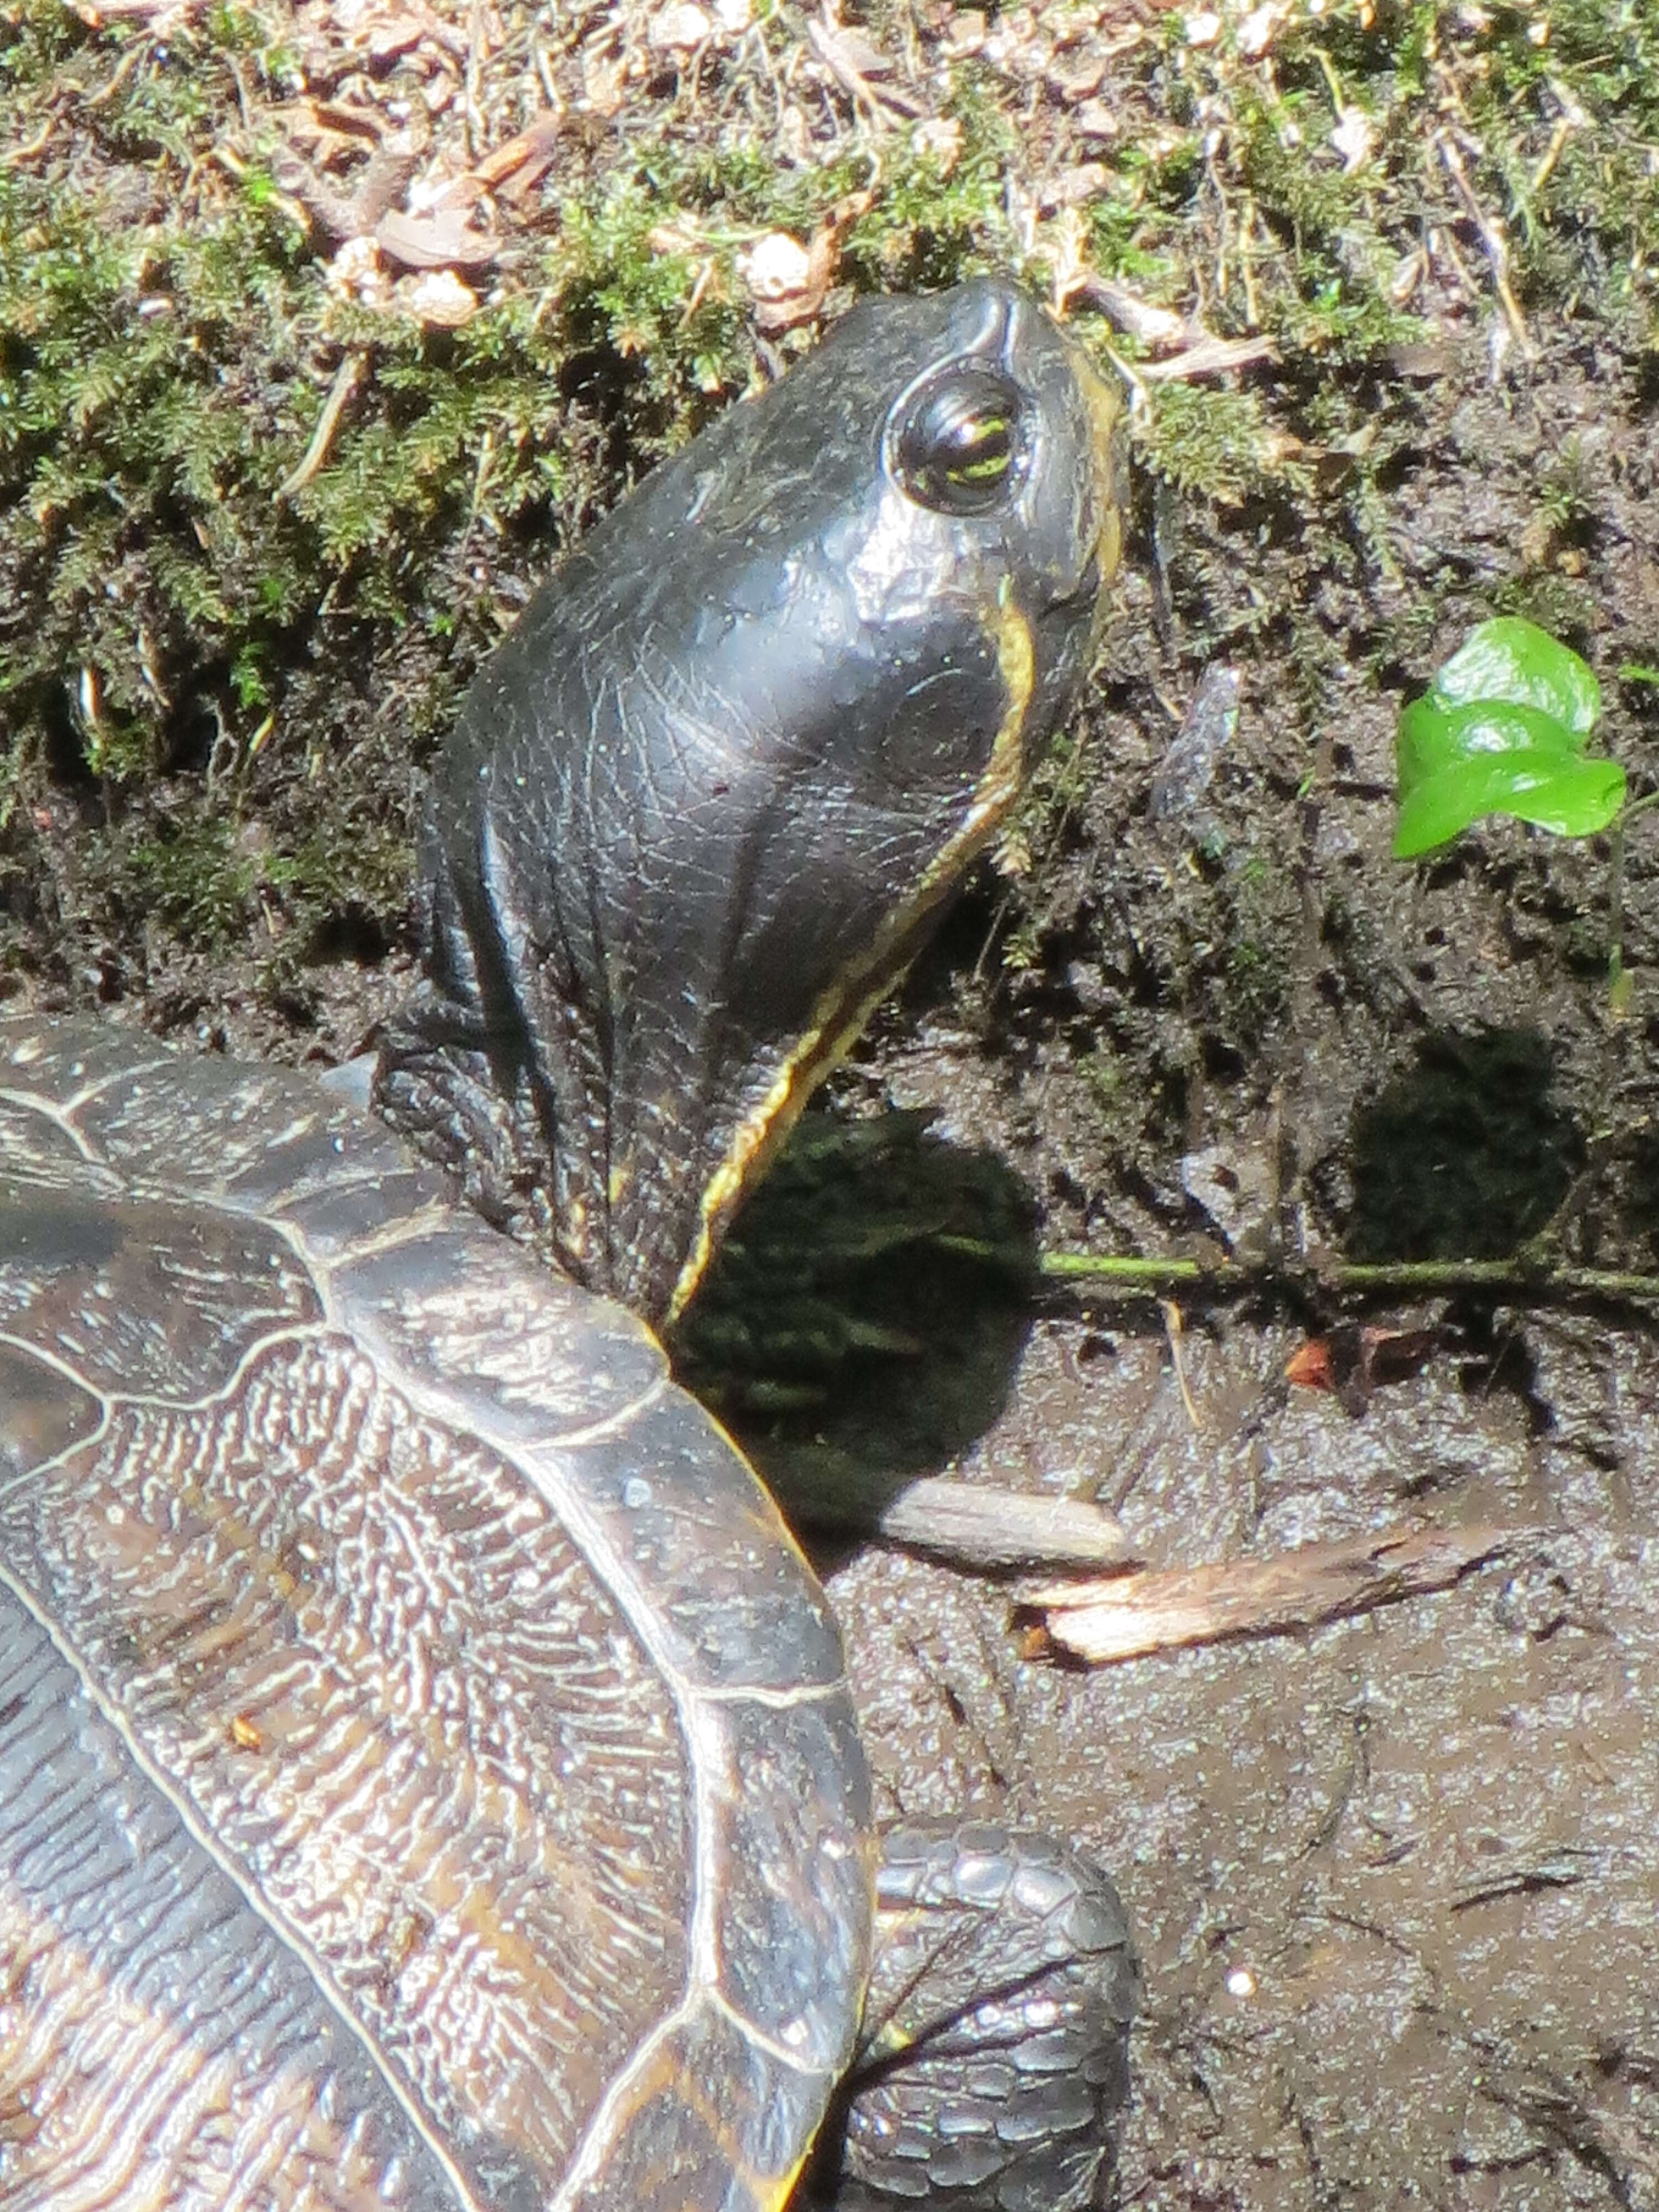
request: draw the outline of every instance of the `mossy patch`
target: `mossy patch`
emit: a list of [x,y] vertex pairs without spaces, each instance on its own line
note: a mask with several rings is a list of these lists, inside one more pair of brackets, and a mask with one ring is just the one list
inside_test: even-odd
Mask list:
[[[665,55],[644,17],[582,10],[489,58],[488,109],[440,102],[436,48],[374,63],[365,93],[453,173],[565,102],[556,160],[535,192],[500,204],[505,249],[454,329],[343,283],[288,173],[297,127],[336,133],[312,155],[340,198],[362,179],[347,87],[362,52],[319,52],[312,14],[223,7],[171,22],[162,40],[138,17],[94,28],[46,0],[11,0],[0,15],[0,958],[40,960],[46,911],[110,934],[145,904],[152,928],[229,962],[240,939],[256,988],[278,988],[353,915],[380,941],[400,939],[420,767],[470,674],[564,540],[720,406],[810,341],[810,325],[757,333],[744,258],[768,234],[835,238],[830,313],[860,289],[937,285],[996,265],[1065,298],[1088,344],[1126,365],[1141,458],[1183,514],[1174,605],[1205,645],[1275,639],[1306,720],[1346,650],[1308,628],[1296,579],[1267,580],[1249,608],[1225,603],[1259,550],[1304,543],[1304,565],[1401,583],[1396,501],[1422,454],[1422,407],[1395,364],[1455,328],[1504,337],[1495,239],[1525,336],[1594,320],[1638,350],[1653,346],[1659,33],[1642,0],[1293,9],[1248,53],[1252,16],[1170,15],[1127,37],[1095,9],[851,13],[848,32],[883,47],[892,66],[860,88],[858,52],[836,77],[801,21],[761,8],[737,40]],[[1582,631],[1595,595],[1562,556],[1595,548],[1601,479],[1570,446],[1539,473],[1536,524],[1482,604]],[[1214,338],[1268,343],[1239,372],[1168,379],[1145,330],[1103,312],[1095,278]],[[1091,756],[1075,743],[1047,770],[1010,859],[1040,876],[1076,840]],[[1012,896],[1014,965],[1042,969],[1046,905],[1040,883]],[[1378,667],[1404,656],[1412,601],[1378,611],[1362,650]],[[78,817],[73,852],[40,822],[68,805]]]

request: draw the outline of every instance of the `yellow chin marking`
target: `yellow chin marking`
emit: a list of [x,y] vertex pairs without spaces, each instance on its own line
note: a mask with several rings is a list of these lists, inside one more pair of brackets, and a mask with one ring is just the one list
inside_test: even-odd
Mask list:
[[725,1158],[702,1192],[697,1228],[666,1310],[665,1323],[678,1320],[707,1267],[729,1215],[793,1126],[811,1092],[850,1046],[917,951],[920,926],[957,884],[968,864],[988,843],[1018,797],[1024,775],[1024,734],[1035,681],[1035,656],[1031,629],[1006,584],[988,620],[1008,703],[988,758],[959,828],[934,857],[906,898],[888,914],[864,954],[820,995],[805,1030],[783,1060],[766,1094],[739,1123]]

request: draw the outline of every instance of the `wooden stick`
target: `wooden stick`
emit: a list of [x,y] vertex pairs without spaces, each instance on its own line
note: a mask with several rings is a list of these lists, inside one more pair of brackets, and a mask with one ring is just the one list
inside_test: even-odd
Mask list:
[[966,1484],[944,1476],[914,1480],[875,1516],[875,1531],[885,1540],[986,1571],[1064,1564],[1095,1568],[1124,1559],[1130,1551],[1129,1540],[1121,1523],[1106,1509],[1082,1500]]
[[1308,1545],[1266,1559],[1244,1559],[1188,1569],[1144,1571],[1087,1583],[1049,1584],[1026,1595],[1023,1601],[1043,1612],[1037,1651],[1048,1646],[1100,1664],[1241,1635],[1295,1631],[1455,1583],[1470,1569],[1513,1546],[1529,1532],[1488,1525],[1457,1529],[1396,1527],[1362,1536]]

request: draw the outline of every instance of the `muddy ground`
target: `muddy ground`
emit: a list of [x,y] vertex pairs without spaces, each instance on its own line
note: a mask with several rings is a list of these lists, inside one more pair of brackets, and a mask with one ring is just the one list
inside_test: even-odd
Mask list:
[[[1490,823],[1415,867],[1391,860],[1394,717],[1473,622],[1497,608],[1553,617],[1603,677],[1612,748],[1641,789],[1653,781],[1659,693],[1618,669],[1659,661],[1659,385],[1650,325],[1589,311],[1565,275],[1524,302],[1523,343],[1484,268],[1480,227],[1447,190],[1443,204],[1377,217],[1415,273],[1423,333],[1335,368],[1300,359],[1241,372],[1302,475],[1207,496],[1149,468],[1112,636],[1020,866],[986,872],[836,1086],[806,1176],[836,1225],[739,1224],[740,1252],[686,1358],[763,1460],[830,1480],[927,1472],[1104,1499],[1154,1564],[1198,1565],[1394,1525],[1501,1527],[1505,1548],[1452,1589],[1321,1627],[1088,1670],[1031,1653],[1012,1585],[880,1547],[830,1541],[821,1555],[847,1629],[884,1806],[913,1813],[976,1807],[1077,1837],[1119,1875],[1147,1976],[1120,2170],[1123,2202],[1150,2209],[1659,2207],[1659,1340],[1640,1295],[1560,1298],[1541,1278],[1565,1263],[1644,1274],[1659,1267],[1659,825],[1632,822],[1622,853]],[[228,928],[168,917],[102,867],[125,825],[179,820],[226,769],[200,731],[162,749],[153,789],[95,773],[99,707],[84,685],[30,750],[0,847],[0,997],[8,1009],[92,1010],[199,1044],[321,1063],[348,1054],[413,972],[408,909],[356,887],[273,968],[284,881],[274,873]],[[261,737],[235,772],[240,853],[281,844],[334,757],[351,775],[364,732],[406,825],[429,734],[400,749],[402,702],[358,673],[338,725]],[[1169,1316],[1153,1302],[1043,1286],[1033,1255],[1063,1249],[1261,1261],[1267,1281],[1249,1300],[1181,1300],[1182,1399]],[[1206,666],[1239,670],[1238,729],[1184,811],[1152,820],[1152,783]],[[1319,1279],[1322,1260],[1499,1260],[1519,1255],[1511,1286],[1364,1302]],[[1403,1371],[1329,1392],[1286,1382],[1297,1348],[1358,1324],[1423,1331]],[[819,1273],[781,1346],[777,1280],[744,1286],[771,1244],[794,1283],[808,1243]],[[1160,64],[1127,50],[1092,90],[1158,106]],[[919,84],[950,9],[921,9],[897,82]],[[834,1164],[873,1141],[893,1172],[871,1195]],[[1608,991],[1613,906],[1622,912],[1623,996]],[[325,609],[312,663],[350,643]],[[506,540],[507,568],[533,573],[536,547]]]

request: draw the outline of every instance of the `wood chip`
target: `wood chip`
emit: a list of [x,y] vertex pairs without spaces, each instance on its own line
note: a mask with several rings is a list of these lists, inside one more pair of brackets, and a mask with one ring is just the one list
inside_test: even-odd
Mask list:
[[477,313],[478,303],[476,294],[447,267],[406,277],[394,289],[393,300],[428,326],[443,328],[459,328]]
[[1267,1559],[1247,1559],[1187,1569],[1143,1571],[1084,1585],[1050,1585],[1028,1594],[1024,1601],[1040,1611],[1049,1646],[1100,1665],[1242,1635],[1297,1631],[1456,1583],[1467,1571],[1525,1539],[1526,1529],[1483,1525],[1458,1529],[1399,1527],[1360,1537],[1307,1545]]
[[771,336],[813,319],[821,309],[838,260],[838,245],[834,233],[822,229],[806,247],[784,232],[766,234],[738,260],[738,270],[751,295],[757,328]]

